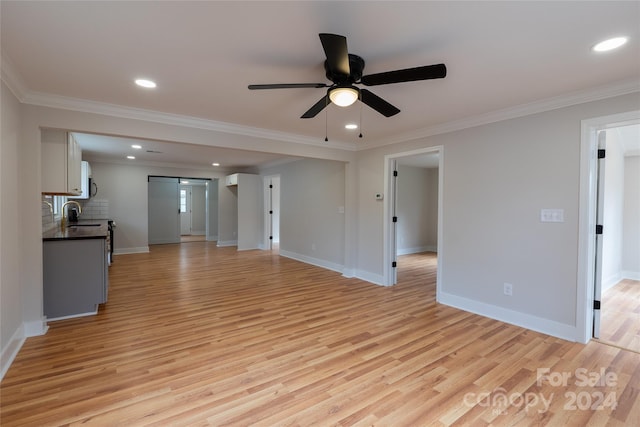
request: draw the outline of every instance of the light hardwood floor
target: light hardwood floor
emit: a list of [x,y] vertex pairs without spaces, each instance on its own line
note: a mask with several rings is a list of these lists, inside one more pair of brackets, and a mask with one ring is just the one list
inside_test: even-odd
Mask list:
[[[235,248],[218,248],[208,241],[185,244],[153,246],[149,254],[118,255],[110,271],[111,285],[108,303],[97,316],[54,322],[46,335],[28,339],[1,384],[1,426],[88,425],[92,426],[185,425],[325,426],[536,425],[569,426],[604,425],[640,425],[640,354],[595,342],[585,345],[567,342],[435,303],[435,256],[429,254],[402,256],[398,285],[386,289],[263,251],[236,252]],[[605,383],[588,385],[584,376],[606,373]]]
[[613,287],[604,292],[602,296],[601,324],[600,339],[603,342],[615,345],[640,353],[640,281],[627,280],[622,281]]
[[181,235],[180,239],[181,243],[198,242],[206,241],[206,236],[204,235]]

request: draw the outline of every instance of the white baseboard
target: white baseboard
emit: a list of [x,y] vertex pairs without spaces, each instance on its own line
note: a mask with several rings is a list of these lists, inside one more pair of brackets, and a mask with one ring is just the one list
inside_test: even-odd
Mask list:
[[332,262],[300,254],[295,253],[280,249],[279,253],[282,256],[306,263],[341,273],[343,272],[343,266]]
[[138,247],[124,248],[114,249],[114,255],[128,254],[143,253],[148,253],[149,251],[149,246],[144,246],[146,247]]
[[437,247],[428,245],[429,246],[425,246],[406,248],[398,248],[397,250],[397,254],[398,256],[425,252],[435,252],[437,251]]
[[623,279],[622,275],[619,273],[606,278],[603,278],[601,286],[603,292],[611,288],[621,281]]
[[25,337],[23,325],[20,325],[16,330],[9,341],[5,348],[3,348],[0,357],[0,382],[4,376],[13,362],[18,353],[27,338]]
[[46,334],[47,330],[48,330],[47,319],[43,317],[42,319],[28,322],[24,322],[24,333],[25,337],[29,337],[40,336]]
[[633,280],[638,281],[640,281],[640,272],[626,270],[621,272],[621,275],[623,279]]
[[48,329],[45,319],[35,321],[22,323],[14,332],[7,345],[2,350],[0,354],[0,381],[1,381],[18,354],[26,339],[29,337],[44,335]]
[[356,273],[354,269],[348,268],[343,268],[342,275],[343,273],[343,277],[348,278],[352,278],[356,277]]
[[220,247],[226,247],[233,246],[237,246],[237,240],[233,240],[225,241],[218,240],[217,242],[217,246]]
[[56,321],[70,319],[82,317],[92,316],[97,315],[98,311],[98,306],[96,305],[95,311],[88,312],[71,315],[48,319],[48,321]]
[[385,286],[384,276],[377,274],[360,270],[355,271],[355,277],[361,280],[377,285],[381,286]]
[[576,326],[564,324],[554,321],[488,304],[472,300],[443,292],[439,292],[438,302],[446,305],[493,319],[528,329],[548,335],[574,342],[580,342],[580,331],[577,330]]

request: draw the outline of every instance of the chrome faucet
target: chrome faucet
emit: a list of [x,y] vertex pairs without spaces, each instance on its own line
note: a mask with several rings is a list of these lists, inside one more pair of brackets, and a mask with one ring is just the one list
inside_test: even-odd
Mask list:
[[62,212],[62,216],[60,224],[62,230],[64,230],[66,225],[65,207],[70,204],[75,204],[78,208],[78,213],[81,214],[82,212],[82,208],[80,204],[76,201],[74,200],[73,200],[65,202],[62,206],[61,210]]

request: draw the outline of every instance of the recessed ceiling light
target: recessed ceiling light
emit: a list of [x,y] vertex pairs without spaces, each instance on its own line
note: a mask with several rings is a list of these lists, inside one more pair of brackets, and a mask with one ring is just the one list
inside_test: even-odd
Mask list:
[[622,46],[628,41],[628,37],[615,37],[601,42],[593,46],[592,50],[595,52],[604,52],[612,50]]
[[135,158],[135,156],[132,156],[130,155],[126,157],[127,159],[134,160]]
[[353,130],[358,128],[358,126],[357,124],[349,123],[350,124],[346,124],[345,127],[346,129]]
[[217,167],[221,165],[218,163],[212,163],[212,167],[213,166]]
[[137,149],[142,149],[142,146],[140,145],[135,144],[130,146],[132,147],[130,148]]
[[181,180],[180,183],[183,184],[188,184],[191,183],[187,180]]
[[147,79],[139,79],[135,80],[135,82],[137,85],[145,88],[156,88],[156,86],[157,86],[155,82]]

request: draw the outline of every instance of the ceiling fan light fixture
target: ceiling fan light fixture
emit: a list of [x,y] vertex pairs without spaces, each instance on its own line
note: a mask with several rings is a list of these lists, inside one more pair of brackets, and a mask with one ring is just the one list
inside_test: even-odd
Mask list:
[[358,99],[359,95],[358,89],[352,86],[348,86],[344,87],[338,87],[334,88],[329,91],[329,97],[332,102],[333,103],[341,107],[346,107],[351,105]]

